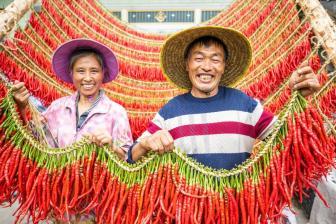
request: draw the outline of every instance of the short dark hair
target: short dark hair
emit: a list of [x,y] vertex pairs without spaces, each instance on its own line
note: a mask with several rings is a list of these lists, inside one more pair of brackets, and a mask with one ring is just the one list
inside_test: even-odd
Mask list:
[[223,41],[216,37],[212,36],[203,36],[201,37],[196,39],[188,45],[184,55],[185,60],[189,58],[190,57],[191,49],[198,45],[207,47],[213,44],[217,45],[223,48],[224,54],[224,60],[226,61],[228,57],[228,53],[226,45],[223,42]]
[[78,49],[72,52],[71,56],[70,57],[69,70],[72,71],[74,65],[78,59],[91,55],[95,57],[102,69],[104,69],[104,63],[103,58],[100,53],[94,50],[89,48],[90,49]]

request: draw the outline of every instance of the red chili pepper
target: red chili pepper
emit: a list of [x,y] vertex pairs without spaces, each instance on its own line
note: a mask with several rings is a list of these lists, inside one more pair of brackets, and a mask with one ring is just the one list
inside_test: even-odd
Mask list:
[[301,167],[300,169],[301,158],[299,150],[299,146],[298,139],[299,137],[297,131],[299,123],[302,122],[295,112],[295,115],[296,123],[294,124],[296,128],[293,129],[294,139],[293,138],[294,150],[294,154],[296,162],[296,167],[295,167],[297,174],[297,176],[296,181],[298,185],[298,189],[299,197],[300,202],[302,202],[302,194],[303,190],[301,176]]
[[41,182],[40,179],[44,177],[43,176],[45,169],[40,169],[37,177],[34,181],[34,183],[31,187],[31,190],[27,199],[20,207],[18,211],[19,211],[17,215],[19,217],[23,215],[27,214],[28,211],[30,207],[36,198],[36,189],[38,185],[39,182]]
[[262,190],[260,190],[262,183],[260,183],[257,187],[256,185],[256,189],[257,201],[258,202],[261,213],[261,220],[264,220],[266,217],[265,206],[264,201],[264,197],[263,199],[260,191]]
[[134,223],[136,218],[137,205],[138,205],[137,201],[138,201],[140,197],[140,193],[141,189],[139,184],[135,184],[134,189],[135,187],[134,192],[135,190],[135,195],[136,196],[132,197],[132,201],[131,204],[132,202],[131,216],[130,223]]
[[229,212],[230,214],[229,210],[230,208],[228,196],[227,194],[224,194],[224,202],[225,204],[224,209],[225,219],[225,223],[230,223],[230,219]]
[[29,196],[31,191],[33,188],[34,179],[35,180],[37,180],[36,175],[38,174],[39,170],[36,165],[34,165],[34,169],[33,172],[31,172],[29,176],[27,181],[26,188],[27,196]]
[[254,217],[255,223],[260,223],[259,219],[260,215],[259,208],[259,204],[257,203],[255,204]]
[[154,172],[154,175],[152,184],[151,189],[149,195],[149,202],[150,207],[148,211],[147,212],[147,217],[144,219],[151,219],[152,216],[154,211],[155,206],[157,201],[156,200],[158,199],[157,195],[159,191],[158,189],[160,188],[160,182],[162,175],[162,166],[160,166],[157,172]]
[[190,193],[187,192],[181,188],[179,190],[182,194],[192,198],[196,198],[200,199],[201,198],[206,198],[211,196],[209,195],[197,195]]
[[301,126],[302,130],[306,132],[313,140],[314,138],[314,141],[319,142],[318,138],[317,137],[311,130],[312,129],[310,129],[300,120],[298,120],[298,121]]
[[[103,171],[101,175],[94,191],[94,197],[89,204],[82,212],[88,212],[93,209],[98,205],[98,198],[100,195],[101,190],[103,186],[103,184],[105,180],[107,172],[107,168],[105,167],[102,168]],[[98,168],[98,164],[96,168],[97,170]]]
[[96,209],[96,212],[95,212],[97,220],[97,223],[104,223],[107,221],[104,219],[104,215],[106,211],[109,204],[110,204],[113,197],[110,196],[112,192],[112,190],[113,182],[116,180],[111,177],[107,177],[109,180],[107,186],[107,187],[103,196],[102,195],[102,200],[101,200],[99,205]]
[[24,176],[24,167],[26,162],[26,158],[22,155],[20,159],[18,170],[18,188],[19,194],[21,198],[21,200],[25,200],[26,196],[25,187],[24,189],[24,184],[25,182],[23,181],[25,177]]
[[53,175],[51,175],[46,172],[46,182],[45,195],[46,193],[45,198],[45,217],[43,217],[44,220],[47,216],[50,210],[50,196],[51,192],[50,183],[52,176]]
[[274,160],[277,158],[274,158],[275,156],[271,159],[270,166],[270,173],[272,177],[272,192],[270,197],[269,202],[272,203],[269,208],[272,209],[269,212],[270,215],[273,216],[274,208],[275,210],[275,205],[277,204],[278,200],[278,190],[277,179],[276,174],[277,176],[277,171],[275,166],[274,164]]
[[94,167],[95,157],[95,152],[93,152],[92,158],[88,160],[88,161],[86,169],[86,173],[85,175],[86,179],[85,186],[86,190],[90,189],[91,187],[89,186],[93,186],[91,181],[93,179],[92,174],[92,168]]
[[326,134],[324,130],[324,128],[322,131],[323,125],[322,128],[319,126],[315,120],[314,119],[312,123],[313,129],[314,131],[318,133],[318,136],[323,147],[324,148],[328,147],[328,142]]
[[117,223],[116,221],[118,217],[120,212],[121,212],[125,202],[126,202],[128,193],[129,192],[127,188],[126,190],[126,185],[124,184],[122,184],[122,188],[123,190],[121,191],[120,198],[121,199],[118,203],[119,206],[118,207],[115,214],[114,222],[112,223]]
[[314,149],[314,153],[316,153],[319,157],[324,159],[325,162],[329,164],[333,164],[333,163],[332,159],[328,158],[324,155],[323,154],[319,149],[319,145],[318,147],[317,144],[314,139],[310,138],[309,141],[309,146],[313,148]]
[[21,150],[14,150],[15,154],[15,155],[11,161],[11,165],[10,163],[11,168],[10,179],[9,177],[10,182],[13,182],[15,176],[17,176],[17,172],[18,168],[21,155]]
[[[213,193],[214,209],[214,222],[216,223],[220,223],[221,219],[220,208],[221,210],[220,205],[220,194],[217,192],[213,192],[212,195]],[[198,199],[193,198],[194,201],[197,201]],[[195,204],[194,202],[193,204]],[[192,211],[194,211],[193,209]]]
[[58,175],[55,182],[54,183],[52,187],[52,190],[51,201],[54,205],[56,207],[60,207],[60,203],[59,206],[56,205],[58,205],[57,201],[58,203],[58,197],[59,199],[58,195],[59,183],[63,177],[64,169],[64,168],[59,171],[58,170]]
[[160,199],[160,205],[165,215],[170,217],[171,219],[175,219],[175,216],[167,211],[165,208],[165,206],[164,206],[162,197],[160,197],[159,201]]
[[239,207],[238,209],[238,204],[234,196],[233,195],[232,189],[226,188],[225,190],[228,196],[228,198],[230,202],[229,205],[230,203],[230,209],[232,212],[232,217],[231,215],[230,213],[231,218],[233,221],[233,223],[238,223],[239,217],[238,213]]
[[249,215],[250,221],[252,224],[255,223],[254,215],[255,207],[255,188],[252,182],[253,181],[249,181],[249,192],[250,196],[249,198],[250,202],[249,207]]
[[111,201],[107,207],[108,211],[106,219],[105,219],[107,223],[112,223],[114,217],[113,218],[112,214],[114,215],[115,205],[118,199],[118,196],[120,188],[120,184],[118,180],[119,179],[114,179],[113,183],[111,187],[111,193],[109,195],[109,200],[111,200]]
[[141,213],[143,209],[143,204],[147,205],[145,203],[146,196],[147,198],[148,196],[148,192],[150,188],[151,183],[153,176],[151,175],[149,175],[146,180],[141,191],[138,207],[138,212],[137,217],[139,218],[141,215]]
[[270,200],[270,196],[271,180],[270,167],[267,167],[266,170],[266,180],[265,195],[265,199],[266,203],[265,208],[266,213],[268,213],[270,206],[271,201]]
[[16,157],[16,155],[18,152],[17,150],[13,150],[13,151],[7,160],[5,166],[4,176],[5,178],[5,184],[9,187],[10,187],[12,183],[11,184],[10,173],[12,172],[11,168],[12,170],[12,165],[15,163],[11,161],[14,161]]
[[220,217],[220,222],[221,224],[225,224],[225,212],[224,205],[225,207],[224,198],[224,192],[223,195],[222,195],[218,197],[219,199],[219,203],[220,209],[219,213]]
[[[202,216],[205,202],[205,198],[201,198],[200,200],[200,204],[198,213],[197,218],[197,222],[200,223],[202,222]],[[204,193],[206,193],[204,189],[203,192]]]
[[80,177],[79,170],[79,162],[77,161],[73,166],[72,172],[75,180],[74,181],[74,191],[72,199],[69,204],[69,208],[71,208],[75,207],[78,200],[79,188]]
[[[9,167],[8,166],[7,168],[6,163],[9,163],[9,159],[12,153],[13,149],[14,146],[9,142],[2,147],[2,154],[0,158],[0,182],[7,177],[4,176],[8,175],[9,170],[8,172]],[[9,166],[9,164],[7,165]]]
[[171,178],[172,172],[172,167],[169,163],[167,171],[167,180],[166,191],[164,199],[164,205],[167,206],[168,206],[168,200],[170,199],[172,188],[171,190],[172,186],[172,176]]
[[178,180],[177,179],[179,178],[178,171],[178,165],[176,164],[172,171],[172,176],[171,174],[172,183],[173,183],[171,188],[171,196],[170,196],[172,200],[168,210],[171,213],[175,212],[176,213],[177,202],[180,191],[181,186],[177,184]]
[[214,212],[213,197],[214,196],[210,195],[207,197],[208,205],[208,210],[207,208],[208,214],[206,218],[206,223],[214,223]]
[[[285,173],[285,164],[287,159],[287,152],[289,151],[284,151],[286,152],[282,152],[281,158],[281,162],[280,173],[278,176],[282,177],[281,178],[280,182],[279,179],[278,182],[280,183],[281,189],[283,189],[284,192],[282,192],[289,205],[290,208],[291,206],[291,195],[289,195],[289,186],[286,180]],[[262,209],[262,206],[259,207]],[[280,155],[279,158],[280,160]]]
[[69,210],[68,212],[69,204],[69,199],[70,181],[70,167],[69,164],[66,168],[65,174],[64,175],[62,193],[61,198],[63,199],[63,203],[61,203],[60,208],[63,213],[65,212],[67,218],[68,217],[69,219]]

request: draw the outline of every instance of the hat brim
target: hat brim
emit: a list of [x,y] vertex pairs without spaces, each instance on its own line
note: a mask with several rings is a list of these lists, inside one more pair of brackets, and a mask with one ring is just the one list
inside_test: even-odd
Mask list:
[[96,41],[88,39],[78,38],[80,39],[74,39],[64,43],[56,49],[52,57],[52,66],[53,70],[58,77],[62,80],[68,83],[73,83],[69,63],[70,65],[70,58],[72,54],[75,50],[83,48],[88,49],[92,49],[99,53],[102,57],[104,65],[104,77],[102,82],[105,83],[109,82],[113,80],[117,77],[119,69],[117,59],[115,55],[110,48]]
[[223,42],[227,49],[228,55],[227,59],[225,62],[225,71],[221,78],[219,85],[224,86],[230,86],[237,82],[241,76],[245,74],[250,65],[252,57],[252,49],[249,40],[243,34],[236,30],[217,26],[203,26],[201,27],[196,27],[179,32],[168,38],[161,49],[160,58],[161,67],[165,76],[172,82],[182,89],[191,89],[192,85],[189,78],[188,73],[186,70],[185,52],[190,44],[197,39],[204,36],[212,36],[217,38]]

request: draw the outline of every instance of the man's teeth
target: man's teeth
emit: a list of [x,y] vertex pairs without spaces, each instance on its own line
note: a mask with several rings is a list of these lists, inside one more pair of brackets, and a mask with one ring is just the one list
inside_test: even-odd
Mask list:
[[211,75],[200,75],[200,79],[203,81],[210,81],[212,77]]

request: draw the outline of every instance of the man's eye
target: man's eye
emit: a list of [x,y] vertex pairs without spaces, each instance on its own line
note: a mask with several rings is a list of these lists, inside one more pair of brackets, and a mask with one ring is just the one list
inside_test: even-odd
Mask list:
[[222,62],[224,60],[221,58],[216,57],[211,59],[213,60],[211,61],[218,63],[218,62]]

